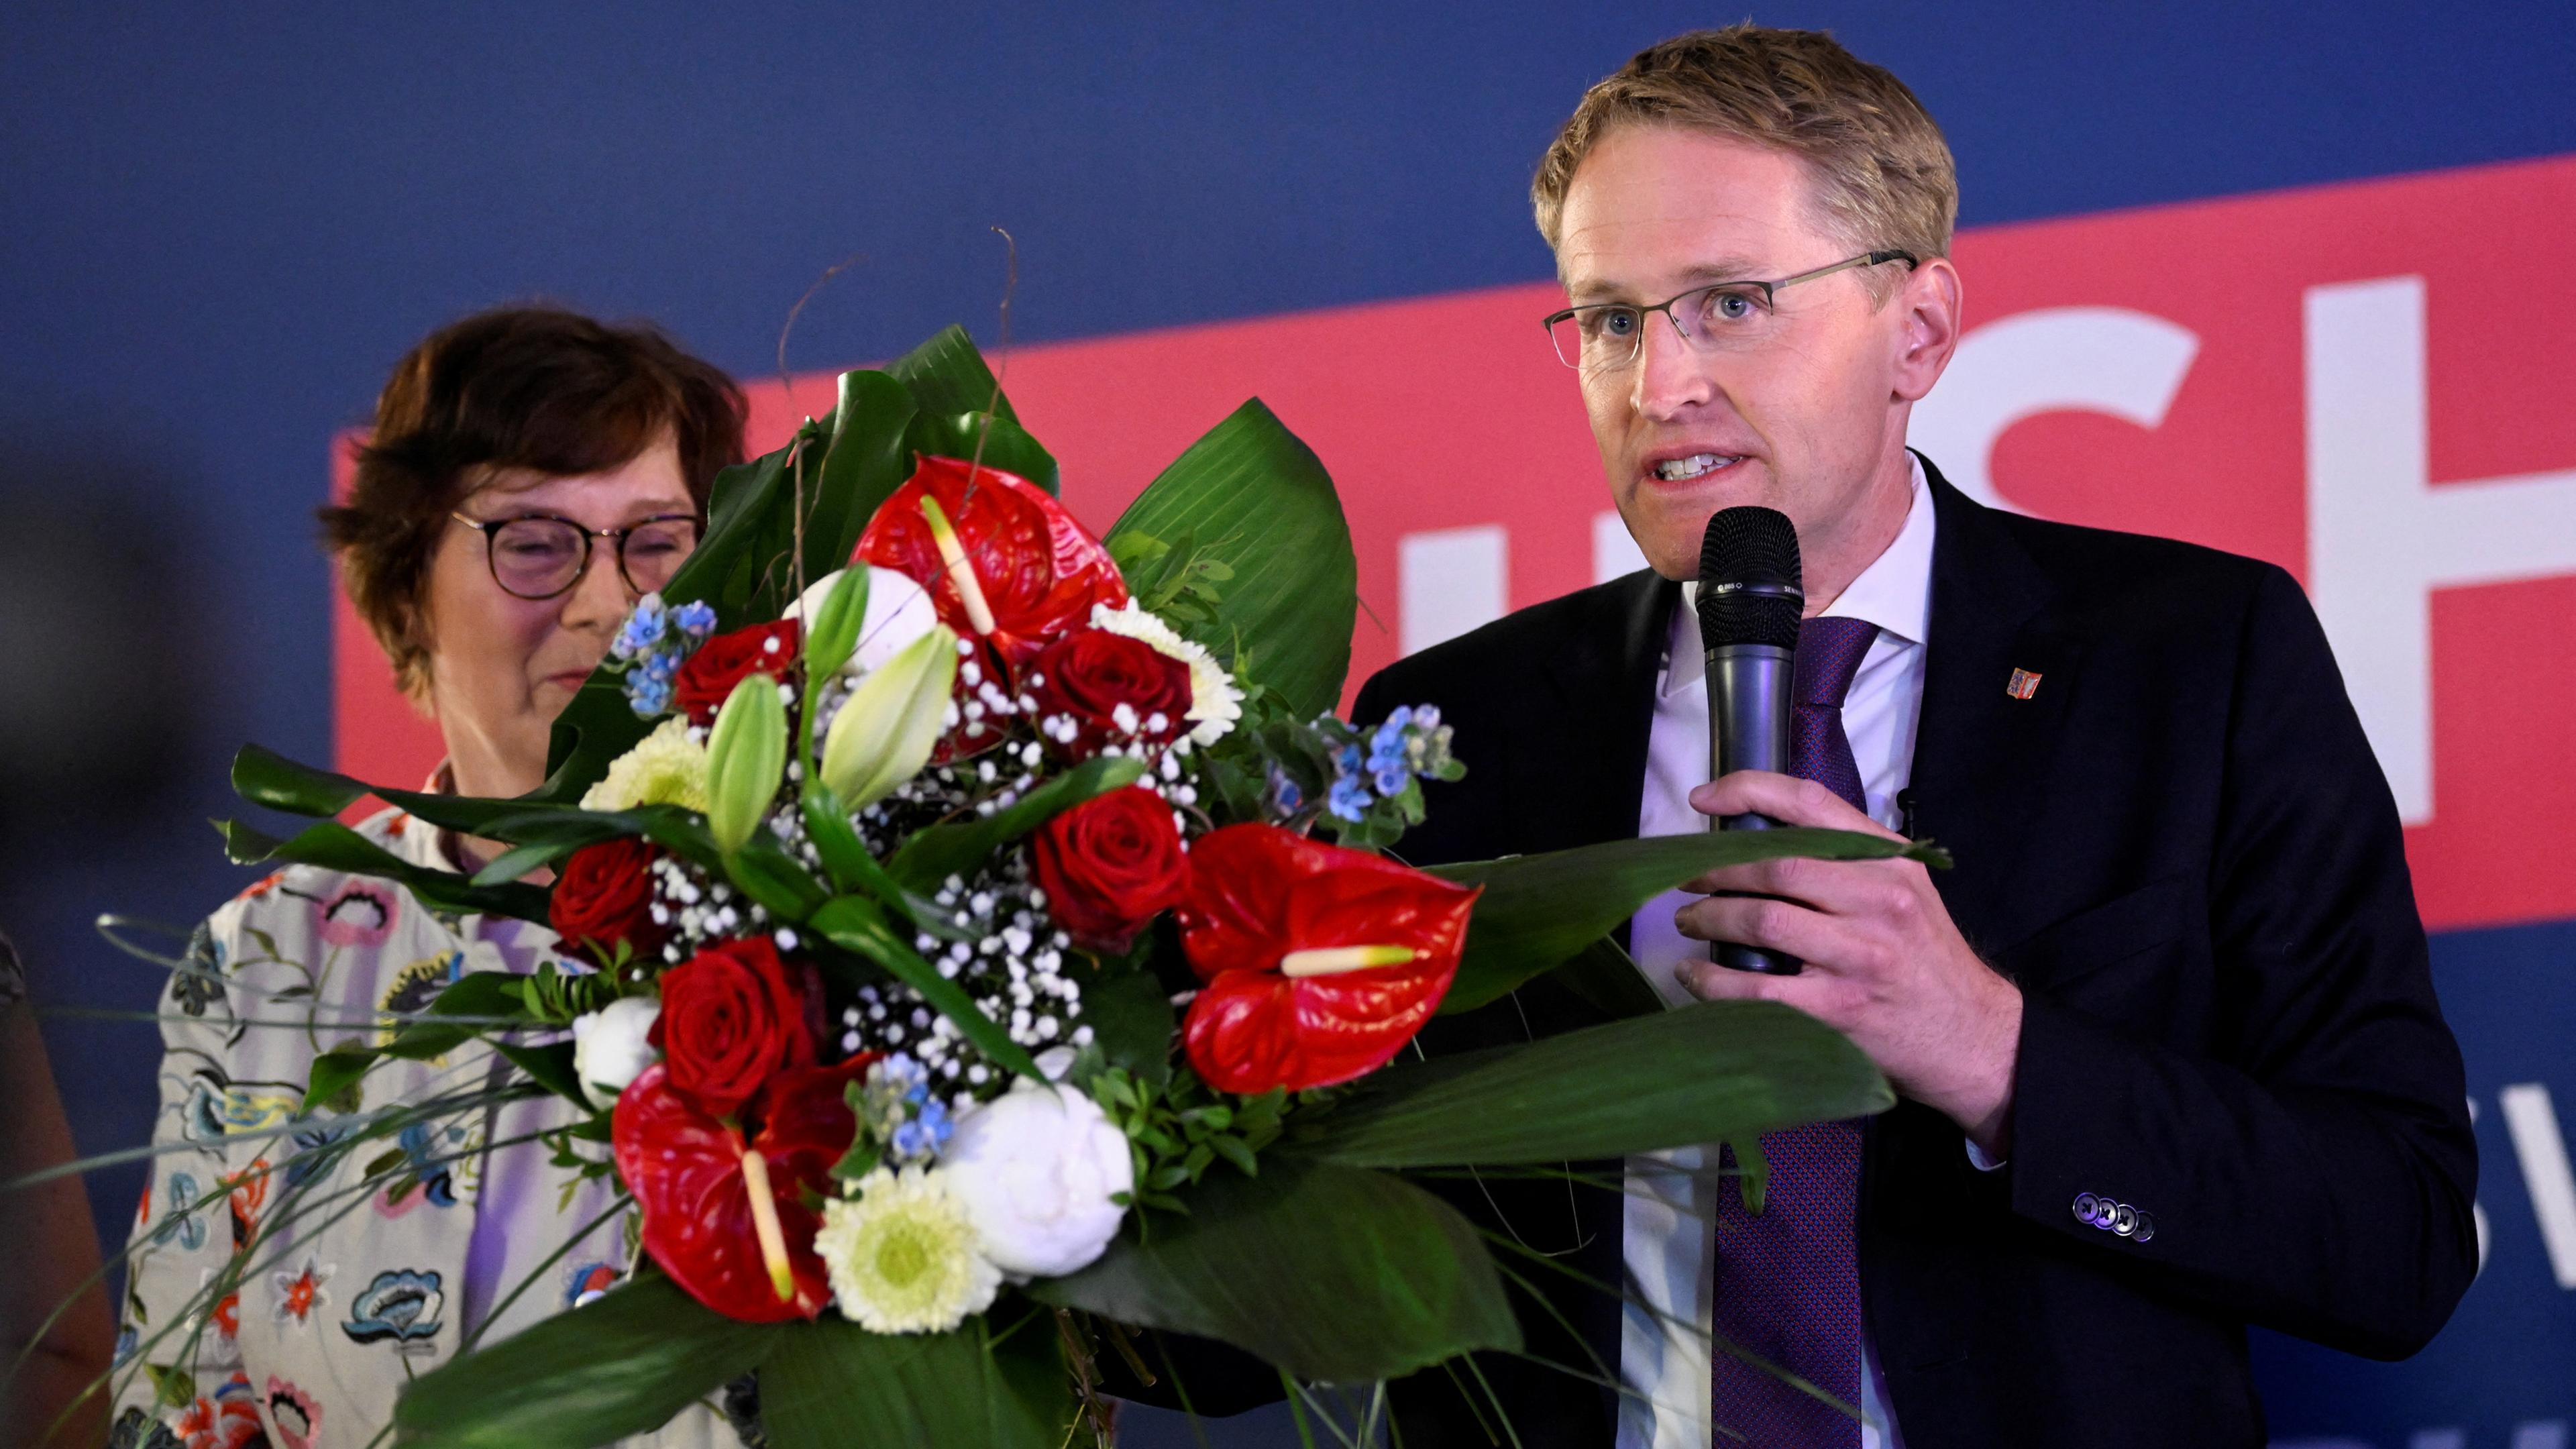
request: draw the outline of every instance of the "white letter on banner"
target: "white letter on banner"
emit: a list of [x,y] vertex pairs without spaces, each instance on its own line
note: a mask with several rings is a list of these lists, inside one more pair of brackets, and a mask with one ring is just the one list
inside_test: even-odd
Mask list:
[[[2510,582],[2576,572],[2576,470],[2432,485],[2429,479],[2424,280],[2408,276],[2312,288],[2305,293],[2307,484],[2310,549],[2307,584],[2354,702],[2406,822],[2419,824],[2433,816],[2430,595],[2436,589]],[[2573,1256],[2561,1261],[2560,1277],[2571,1285]]]
[[1507,530],[1498,524],[1477,526],[1406,534],[1399,539],[1401,648],[1408,655],[1468,632],[1506,613],[1507,585]]
[[2099,412],[2151,429],[2160,425],[2200,346],[2195,334],[2174,322],[2139,311],[2112,307],[2064,307],[2021,312],[1972,330],[1964,336],[1940,384],[1914,407],[1908,437],[1962,493],[1989,506],[2027,513],[1998,494],[1990,475],[1991,451],[2004,432],[2022,419],[2057,411]]
[[2572,1172],[2568,1152],[2547,1085],[2535,1082],[2506,1086],[2499,1091],[2499,1105],[2512,1140],[2557,1284],[2563,1289],[2576,1290],[2576,1172]]
[[1649,565],[1620,514],[1613,510],[1596,514],[1593,521],[1593,583],[1607,583]]

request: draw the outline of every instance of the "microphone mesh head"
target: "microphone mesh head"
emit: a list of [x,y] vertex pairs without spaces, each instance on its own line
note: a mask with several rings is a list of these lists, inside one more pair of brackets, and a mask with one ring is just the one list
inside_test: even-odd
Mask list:
[[1803,609],[1801,558],[1794,524],[1778,510],[1749,505],[1722,509],[1710,517],[1703,536],[1697,605],[1705,648],[1730,644],[1764,644],[1786,649],[1796,648]]

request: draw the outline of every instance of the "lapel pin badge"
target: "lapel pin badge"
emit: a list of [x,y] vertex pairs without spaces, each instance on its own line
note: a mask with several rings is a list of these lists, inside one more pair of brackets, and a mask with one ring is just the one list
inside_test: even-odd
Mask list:
[[2012,672],[2005,691],[2011,699],[2027,701],[2033,698],[2042,676],[2038,673],[2016,667]]

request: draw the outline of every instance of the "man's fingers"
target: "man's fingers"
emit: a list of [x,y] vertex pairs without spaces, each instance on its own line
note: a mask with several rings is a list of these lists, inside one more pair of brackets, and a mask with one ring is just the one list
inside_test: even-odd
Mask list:
[[1852,830],[1900,839],[1818,783],[1771,772],[1738,771],[1692,790],[1690,804],[1701,813],[1722,818],[1743,814],[1759,814],[1789,825]]
[[1912,863],[1897,861],[1864,861],[1842,862],[1800,857],[1746,863],[1712,870],[1682,887],[1697,894],[1734,893],[1785,897],[1834,914],[1859,915],[1882,907],[1907,888],[1898,871]]
[[1805,960],[1841,961],[1850,956],[1858,942],[1843,921],[1796,902],[1758,897],[1715,896],[1686,905],[1676,912],[1676,926],[1684,937],[1771,948]]
[[1712,961],[1690,963],[1681,972],[1682,983],[1697,996],[1706,1000],[1769,1001],[1792,1007],[1820,1020],[1829,1020],[1827,1013],[1834,1003],[1831,981],[1810,970],[1797,975],[1775,975],[1727,968]]

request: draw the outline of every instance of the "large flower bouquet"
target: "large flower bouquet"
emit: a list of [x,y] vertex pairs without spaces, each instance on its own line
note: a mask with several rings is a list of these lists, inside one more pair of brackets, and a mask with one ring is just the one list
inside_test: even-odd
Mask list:
[[[1519,1349],[1506,1261],[1414,1173],[1532,1170],[1878,1110],[1888,1089],[1848,1042],[1785,1009],[1708,1003],[1664,1012],[1605,936],[1646,899],[1718,864],[1768,854],[1889,855],[1901,845],[1800,831],[1672,838],[1423,871],[1382,852],[1423,815],[1422,780],[1460,777],[1450,730],[1428,706],[1354,724],[1336,719],[1355,608],[1353,556],[1337,498],[1318,461],[1257,402],[1229,417],[1159,477],[1102,539],[1054,498],[1055,463],[1023,429],[964,335],[953,329],[887,369],[844,375],[834,413],[717,483],[707,540],[662,596],[644,598],[556,730],[554,777],[533,797],[486,801],[380,789],[246,749],[235,782],[249,800],[321,819],[289,840],[228,824],[234,857],[327,865],[397,880],[434,908],[550,923],[562,964],[466,976],[387,1038],[348,1042],[318,1058],[304,1104],[365,1140],[369,1065],[488,1038],[536,1090],[581,1104],[557,1160],[574,1172],[614,1175],[641,1210],[640,1269],[603,1298],[418,1379],[397,1415],[403,1443],[585,1445],[651,1428],[723,1386],[756,1376],[761,1430],[781,1449],[851,1442],[1045,1446],[1106,1428],[1096,1385],[1113,1362],[1154,1380],[1139,1330],[1174,1330],[1239,1346],[1296,1384],[1388,1380],[1473,1351]],[[1406,1048],[1433,1014],[1479,1007],[1555,969],[1620,1019],[1506,1050],[1427,1060]],[[471,879],[406,864],[330,818],[366,794],[506,851]]]

